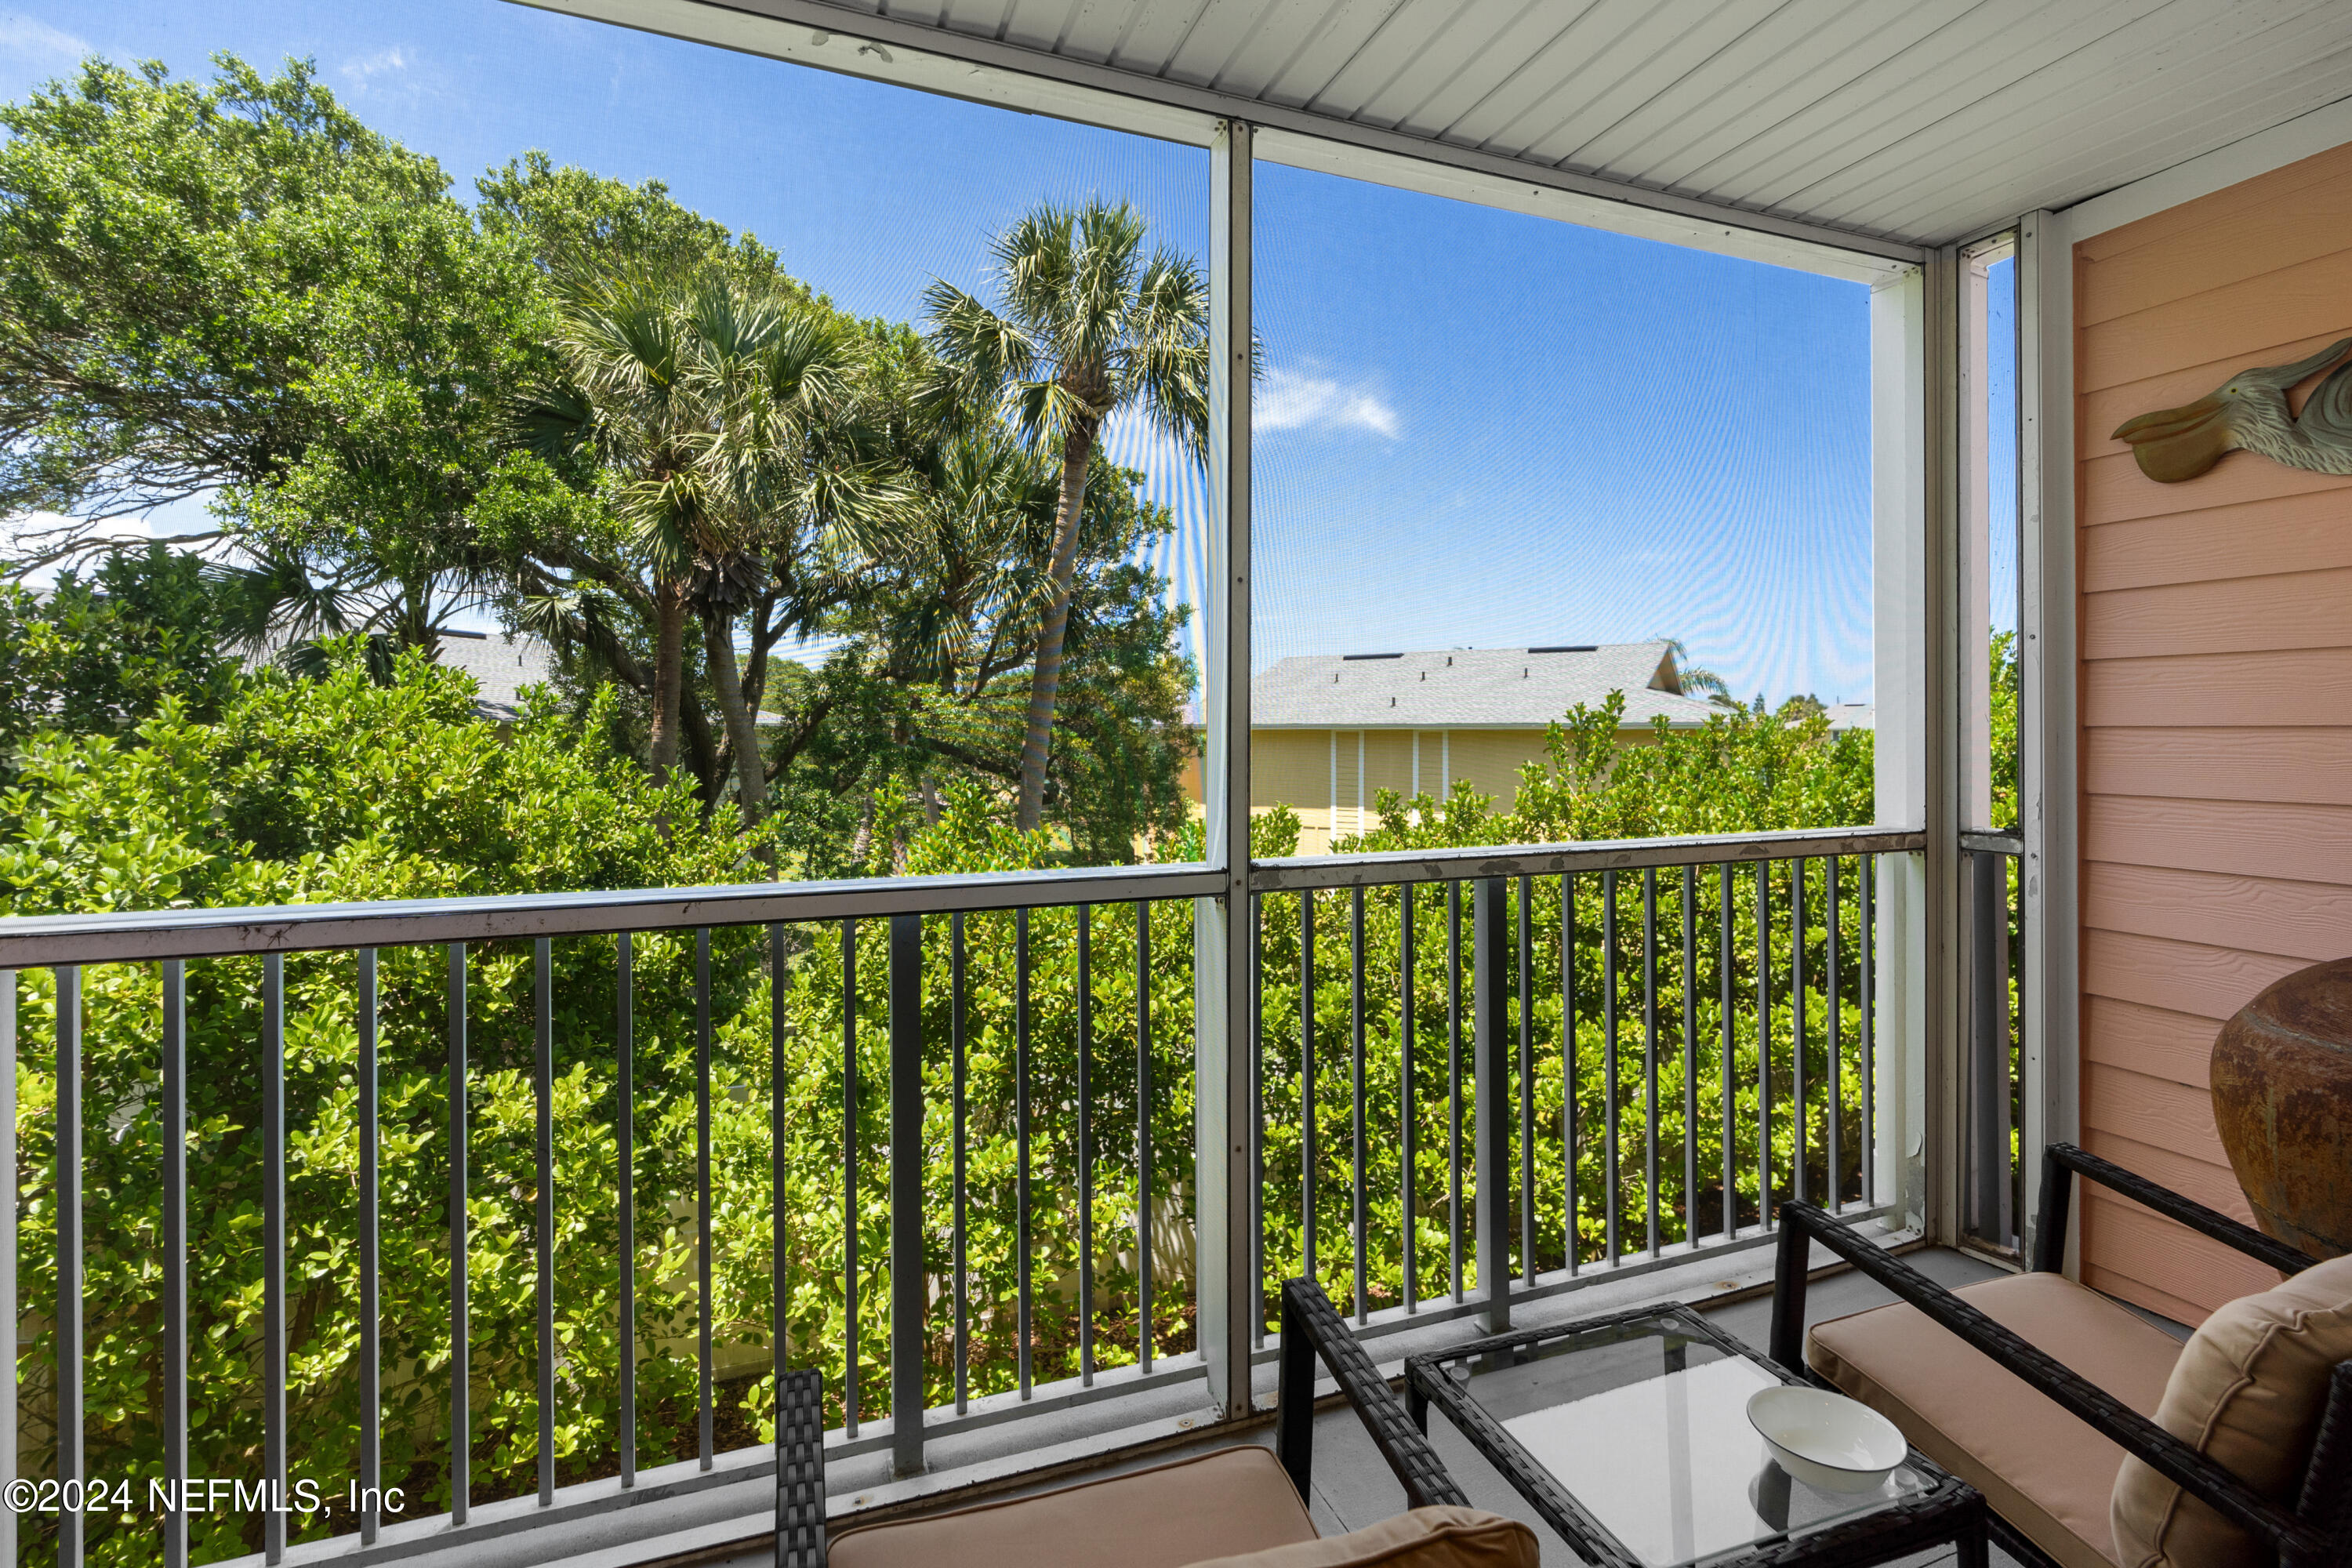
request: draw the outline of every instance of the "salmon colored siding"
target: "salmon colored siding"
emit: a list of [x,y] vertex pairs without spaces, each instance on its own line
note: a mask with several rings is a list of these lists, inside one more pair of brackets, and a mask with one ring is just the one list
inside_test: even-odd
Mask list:
[[[2153,483],[2109,432],[2130,416],[2200,398],[2239,368],[2290,362],[2352,331],[2352,147],[2346,146],[2082,242],[2074,249],[2081,658],[2082,1117],[2085,1146],[2216,1207],[2251,1217],[2215,1133],[2207,1065],[2218,1025],[2268,983],[2313,961],[2352,953],[2352,480],[2296,471],[2241,452],[2183,484]],[[2189,1322],[2275,1277],[2185,1229],[2095,1191],[2083,1215],[2084,1278],[2094,1286]]]

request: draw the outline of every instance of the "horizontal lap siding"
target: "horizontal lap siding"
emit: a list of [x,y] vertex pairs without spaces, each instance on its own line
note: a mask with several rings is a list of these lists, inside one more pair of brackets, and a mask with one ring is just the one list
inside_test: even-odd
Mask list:
[[[2352,148],[2342,148],[2091,239],[2075,247],[2082,834],[2083,1119],[2085,1146],[2227,1213],[2248,1214],[2215,1132],[2207,1065],[2215,1031],[2259,989],[2313,961],[2352,953],[2352,482],[2233,453],[2201,478],[2171,486],[2149,481],[2111,431],[2128,417],[2199,398],[2241,368],[2294,361],[2352,332]],[[2189,1321],[2273,1278],[2227,1249],[2105,1194],[2083,1205],[2084,1279],[2138,1304]]]

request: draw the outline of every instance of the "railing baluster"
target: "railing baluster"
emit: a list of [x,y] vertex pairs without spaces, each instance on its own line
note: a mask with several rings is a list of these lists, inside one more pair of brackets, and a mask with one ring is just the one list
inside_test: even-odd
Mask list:
[[467,1271],[469,1237],[467,1112],[467,949],[463,942],[447,944],[446,1025],[448,1054],[448,1133],[451,1308],[450,1470],[453,1527],[467,1523],[470,1497],[470,1360]]
[[1771,1014],[1769,992],[1770,921],[1769,911],[1771,861],[1761,861],[1757,866],[1756,936],[1757,1034],[1759,1224],[1768,1229],[1773,1225],[1771,1128]]
[[1603,1217],[1605,1229],[1603,1262],[1612,1267],[1619,1261],[1621,1203],[1617,1051],[1618,1038],[1617,997],[1616,870],[1604,868],[1601,875],[1602,1019],[1603,1048],[1602,1052],[1604,1152]]
[[1368,1322],[1366,1144],[1364,1078],[1366,1038],[1364,965],[1365,908],[1364,889],[1351,889],[1350,930],[1352,1219],[1353,1292],[1358,1325]]
[[[619,1396],[621,1436],[621,1485],[633,1489],[636,1479],[636,1262],[634,1184],[634,1081],[633,940],[628,931],[616,937],[616,1115],[619,1246]],[[782,1104],[781,1090],[774,1097]]]
[[1417,1310],[1419,1300],[1417,1269],[1417,1154],[1419,1111],[1414,1069],[1415,1040],[1414,966],[1415,950],[1413,884],[1407,882],[1400,885],[1400,955],[1401,984],[1399,1095],[1402,1128],[1400,1160],[1402,1230],[1402,1283],[1403,1301],[1407,1312]]
[[1317,1068],[1314,1033],[1314,893],[1310,890],[1300,893],[1300,1097],[1303,1276],[1317,1280],[1317,1142],[1316,1112]]
[[1877,932],[1874,913],[1875,860],[1870,856],[1859,857],[1860,889],[1860,1021],[1862,1122],[1860,1157],[1863,1201],[1867,1205],[1875,1202],[1874,1007],[1875,941]]
[[1265,1242],[1266,1238],[1264,1068],[1265,1046],[1264,996],[1264,902],[1261,895],[1250,895],[1251,942],[1251,1028],[1248,1047],[1251,1114],[1248,1132],[1252,1171],[1251,1214],[1251,1316],[1253,1346],[1262,1349],[1265,1337]]
[[1802,1204],[1810,1199],[1808,1160],[1811,1130],[1806,1068],[1808,1041],[1806,979],[1805,975],[1807,861],[1801,858],[1790,862],[1791,888],[1791,948],[1790,994],[1792,1027],[1792,1200]]
[[787,1229],[784,1223],[789,1180],[789,1142],[786,1048],[788,1027],[786,973],[789,955],[785,925],[780,922],[768,925],[771,1012],[770,1025],[771,1193],[772,1363],[777,1388],[782,1391],[790,1364],[789,1340],[791,1287]]
[[[18,1160],[16,1121],[17,1029],[17,972],[0,967],[0,1410],[14,1412],[19,1408],[18,1354],[19,1305],[18,1269]],[[18,1423],[16,1419],[0,1420],[0,1486],[19,1478]],[[15,1565],[18,1553],[17,1514],[12,1510],[0,1506],[0,1563]]]
[[1517,879],[1517,1048],[1519,1173],[1519,1237],[1521,1279],[1528,1287],[1534,1285],[1537,1270],[1535,1237],[1534,1102],[1531,879],[1524,874]]
[[1448,984],[1449,1162],[1449,1262],[1451,1299],[1458,1305],[1464,1299],[1463,1151],[1464,1109],[1462,1062],[1463,1034],[1461,884],[1458,880],[1446,883],[1447,972]]
[[1508,1079],[1512,1044],[1506,1023],[1508,951],[1507,883],[1502,878],[1482,878],[1473,885],[1473,1085],[1475,1096],[1475,1235],[1479,1289],[1486,1304],[1481,1317],[1486,1332],[1501,1333],[1510,1327],[1509,1149],[1511,1114]]
[[1136,1088],[1137,1099],[1136,1161],[1138,1196],[1136,1226],[1138,1254],[1138,1337],[1139,1370],[1148,1373],[1153,1367],[1153,1214],[1151,1121],[1155,1092],[1152,1059],[1150,903],[1139,900],[1133,904],[1136,917],[1135,988],[1137,1022]]
[[554,1163],[553,1158],[551,942],[543,936],[534,942],[536,1049],[534,1080],[537,1117],[537,1292],[539,1342],[538,1383],[540,1504],[551,1508],[554,1498],[556,1467],[554,1449],[555,1356],[554,1308]]
[[[379,1018],[379,980],[376,951],[371,947],[357,952],[359,1170],[361,1288],[360,1436],[361,1538],[362,1545],[374,1543],[380,1528],[382,1487]],[[180,1282],[169,1292],[181,1326],[172,1336],[178,1359],[178,1390],[168,1397],[167,1432],[177,1431],[177,1459],[166,1461],[175,1480],[184,1479],[187,1393],[185,1385],[184,1204],[173,1202],[172,1190],[185,1194],[185,1095],[184,1076],[177,1087],[166,1085],[167,1143],[167,1209],[177,1208],[178,1237],[166,1247]],[[168,1040],[170,1070],[183,1074],[184,981],[176,962],[166,966],[168,1006],[174,1015]],[[171,1560],[173,1568],[185,1562],[184,1520],[176,1537],[181,1555]]]
[[[696,1046],[698,1360],[698,1458],[700,1470],[711,1470],[715,1460],[713,1394],[714,1356],[712,1316],[714,1311],[711,1161],[712,1130],[710,1089],[712,1049],[710,937],[708,927],[696,931]],[[849,1365],[856,1367],[855,1350]]]
[[1024,1401],[1033,1393],[1033,1332],[1031,1186],[1031,965],[1028,908],[1015,910],[1015,1125],[1016,1145],[1015,1194],[1016,1221],[1016,1363],[1018,1393]]
[[1080,1385],[1092,1385],[1095,1369],[1093,1292],[1093,1150],[1091,1060],[1093,1048],[1091,977],[1091,907],[1083,903],[1075,908],[1076,948],[1076,1163],[1078,1192],[1079,1262],[1077,1286]]
[[1843,1054],[1843,1024],[1840,974],[1841,886],[1839,857],[1832,856],[1825,859],[1826,922],[1825,985],[1827,995],[1827,1068],[1829,1085],[1829,1112],[1826,1133],[1827,1183],[1823,1204],[1833,1214],[1843,1205],[1842,1176]]
[[1575,963],[1577,926],[1576,914],[1576,876],[1563,872],[1559,878],[1561,904],[1560,955],[1562,1004],[1561,1072],[1563,1095],[1562,1116],[1565,1212],[1564,1235],[1567,1270],[1571,1277],[1580,1272],[1580,1261],[1578,1142],[1579,1125]]
[[[57,1298],[54,1308],[55,1380],[58,1430],[57,1474],[60,1484],[84,1481],[84,1256],[81,1141],[83,1100],[81,993],[82,973],[79,966],[61,966],[55,971],[57,1010],[56,1068],[56,1130]],[[78,1510],[58,1510],[59,1568],[79,1568],[84,1544],[82,1518]]]
[[1657,986],[1657,888],[1655,868],[1643,871],[1643,936],[1644,1063],[1644,1202],[1646,1250],[1654,1260],[1660,1253],[1660,1226],[1658,1138],[1658,1055],[1660,1040]]
[[[263,959],[263,1037],[262,1046],[264,1344],[264,1476],[273,1497],[283,1499],[287,1487],[287,1395],[289,1343],[285,1276],[286,1256],[285,1175],[287,1132],[284,1104],[284,955],[271,952]],[[286,1542],[286,1514],[272,1510],[265,1518],[265,1555],[269,1563],[282,1561]]]
[[1697,1238],[1696,1188],[1696,993],[1697,982],[1696,932],[1697,906],[1695,866],[1684,866],[1680,919],[1683,940],[1682,969],[1683,1122],[1684,1169],[1682,1194],[1683,1238],[1686,1246],[1696,1247]]
[[963,911],[955,911],[950,918],[950,1037],[953,1153],[952,1189],[951,1273],[955,1304],[954,1360],[955,1408],[960,1416],[968,1411],[970,1322],[967,1253],[968,1222],[967,1174],[968,1171],[966,1006],[967,955]]
[[[189,1546],[184,1493],[188,1471],[189,1385],[187,1266],[185,975],[184,960],[170,960],[163,963],[162,1068],[163,1295],[158,1304],[163,1321],[163,1400],[158,1417],[164,1444],[164,1479],[171,1494],[164,1521],[163,1553],[166,1568],[185,1568]],[[363,1139],[361,1159],[363,1188],[361,1244],[362,1259],[362,1485],[369,1486],[377,1424],[373,1356],[374,1350],[374,1218],[373,1199],[373,952],[362,952],[361,1101]],[[362,1513],[362,1531],[373,1537],[373,1510]],[[14,976],[5,985],[13,1003]],[[5,1165],[12,1184],[16,1165]]]
[[1736,1179],[1736,1035],[1734,1011],[1736,991],[1734,876],[1730,863],[1720,865],[1720,917],[1718,964],[1720,1058],[1719,1085],[1721,1102],[1719,1146],[1722,1231],[1727,1240],[1736,1237],[1738,1226]]
[[[857,1173],[859,1094],[856,954],[856,919],[848,917],[841,925],[843,994],[842,1045],[843,1061],[843,1110],[842,1131],[845,1369],[843,1390],[845,1436],[854,1438],[859,1433],[861,1363]],[[1024,1234],[1022,1257],[1025,1269],[1027,1247]]]
[[924,1355],[929,1285],[925,1257],[923,1047],[921,1005],[923,916],[918,913],[892,915],[888,930],[890,1177],[891,1362],[892,1474],[901,1478],[920,1474],[924,1468]]

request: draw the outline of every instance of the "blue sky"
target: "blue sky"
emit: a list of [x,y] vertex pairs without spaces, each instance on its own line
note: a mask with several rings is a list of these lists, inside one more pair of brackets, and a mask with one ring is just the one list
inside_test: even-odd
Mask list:
[[[1870,558],[1867,304],[1861,286],[1278,166],[1260,166],[1257,321],[1269,369],[1257,392],[1255,663],[1292,654],[1604,641],[1676,634],[1742,695],[1868,698]],[[201,74],[215,49],[267,63],[303,55],[371,125],[441,161],[465,197],[475,174],[531,148],[622,179],[662,178],[680,201],[775,247],[794,271],[855,311],[912,319],[932,276],[980,287],[988,236],[1041,197],[1116,196],[1135,203],[1162,241],[1201,255],[1208,237],[1206,153],[647,37],[488,0],[387,0],[363,6],[278,0],[42,0],[0,9],[0,93],[14,99],[92,50]],[[1202,485],[1164,445],[1130,422],[1113,431],[1113,455],[1145,470],[1182,524],[1159,562],[1188,596],[1197,590]]]

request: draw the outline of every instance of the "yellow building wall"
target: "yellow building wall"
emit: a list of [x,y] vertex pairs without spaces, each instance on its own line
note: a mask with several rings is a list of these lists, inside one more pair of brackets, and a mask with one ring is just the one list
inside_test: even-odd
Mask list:
[[[1519,767],[1528,762],[1549,762],[1543,730],[1460,730],[1423,731],[1263,730],[1254,732],[1251,759],[1253,813],[1287,805],[1300,819],[1299,855],[1327,854],[1335,837],[1345,839],[1376,827],[1378,792],[1388,788],[1409,799],[1418,793],[1442,799],[1453,782],[1465,780],[1499,810],[1510,810],[1517,797]],[[1646,727],[1620,731],[1619,744],[1645,744],[1654,738]],[[1202,799],[1197,765],[1186,773],[1187,793],[1198,807]]]
[[[1328,854],[1335,837],[1345,839],[1377,826],[1377,798],[1383,788],[1409,798],[1417,793],[1441,798],[1454,783],[1465,780],[1500,810],[1510,810],[1518,790],[1518,770],[1526,762],[1548,760],[1542,730],[1456,730],[1445,731],[1260,731],[1254,733],[1251,760],[1253,812],[1288,805],[1301,820],[1299,854]],[[1620,738],[1626,744],[1648,740],[1647,731],[1627,731]]]

